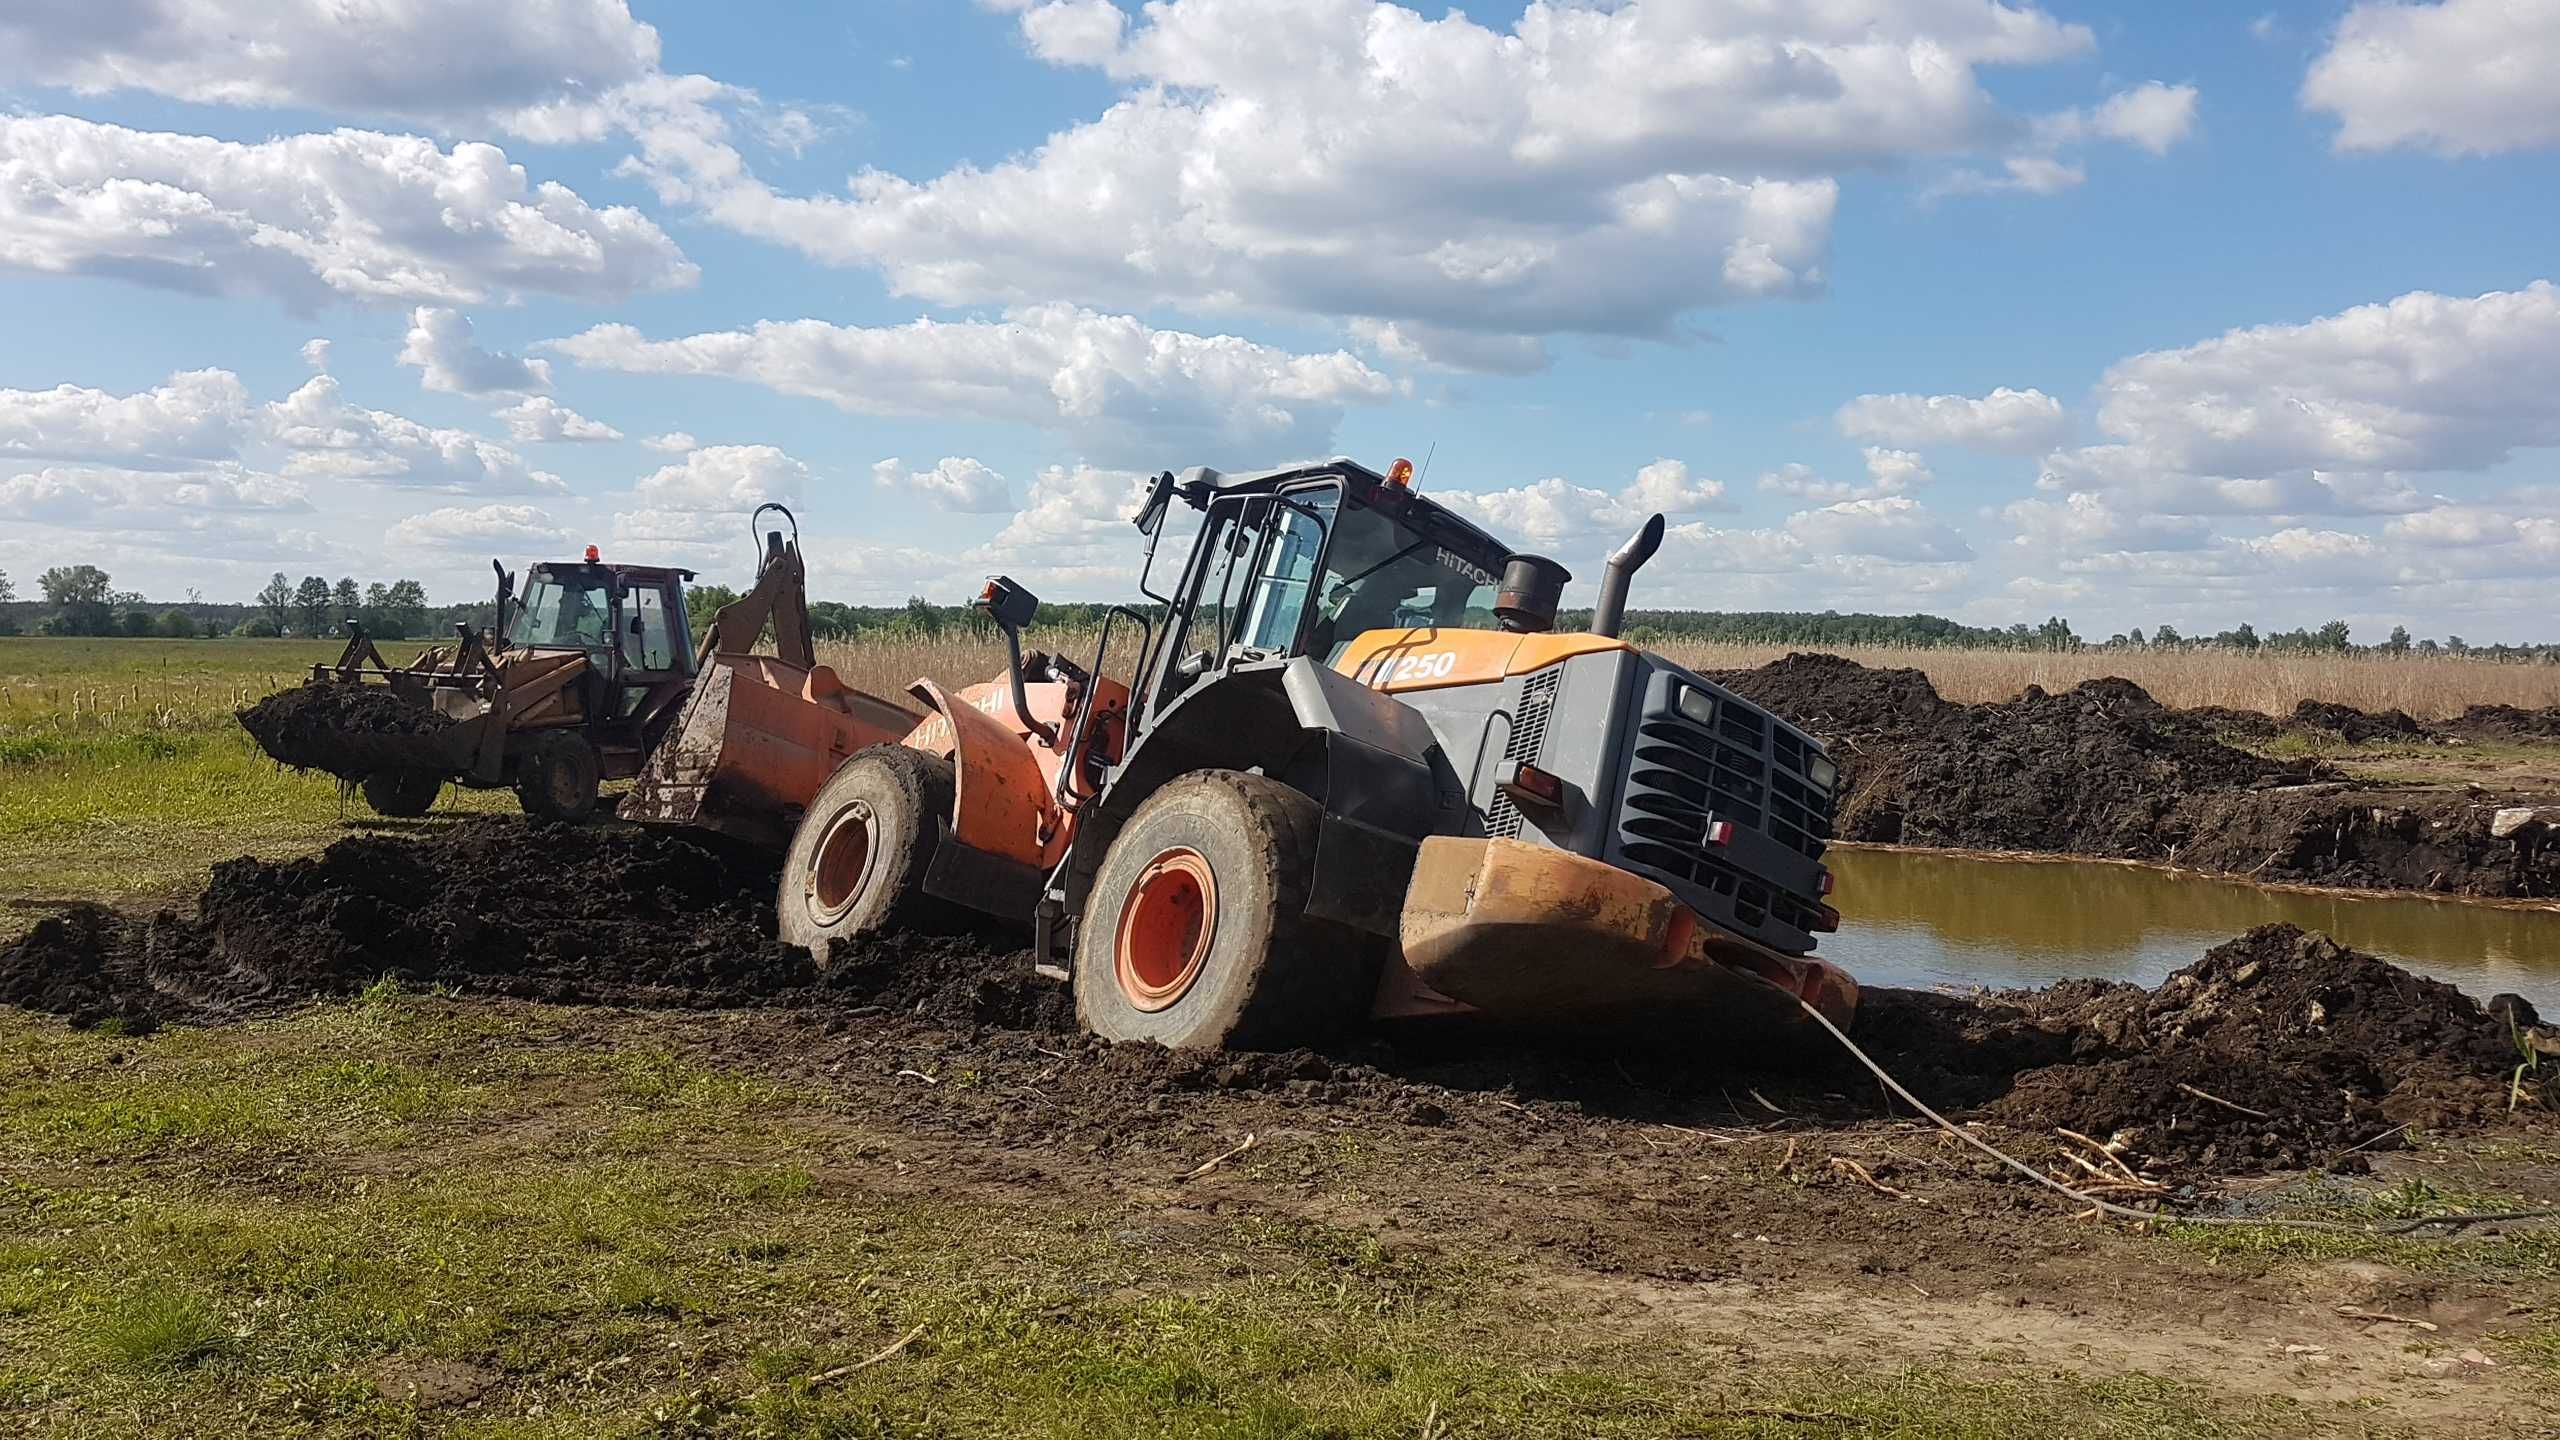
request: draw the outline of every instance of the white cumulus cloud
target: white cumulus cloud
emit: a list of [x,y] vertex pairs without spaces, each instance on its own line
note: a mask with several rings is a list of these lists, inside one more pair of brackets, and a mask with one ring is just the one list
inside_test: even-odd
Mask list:
[[270,438],[291,452],[283,472],[293,476],[375,481],[397,487],[489,494],[565,491],[560,477],[532,467],[514,450],[459,429],[431,427],[397,414],[347,404],[333,376],[313,377],[286,399],[264,406],[263,417]]
[[1850,500],[1790,516],[1785,523],[1786,530],[1814,552],[1871,557],[1903,562],[1940,563],[1971,560],[1976,552],[1960,534],[1908,496],[1884,496]]
[[1838,409],[1834,421],[1842,434],[1852,439],[1899,447],[1950,446],[1998,453],[2035,454],[2056,445],[2069,435],[2068,423],[2061,402],[2039,390],[2000,387],[1980,398],[1958,395],[1866,394],[1852,400]]
[[1011,509],[1011,489],[1003,476],[972,457],[944,457],[929,469],[917,470],[906,467],[900,459],[894,457],[875,462],[872,468],[875,483],[886,489],[906,491],[926,497],[937,509],[961,513],[999,513]]
[[494,416],[507,426],[510,439],[517,443],[585,443],[614,441],[623,438],[622,433],[609,425],[588,418],[546,396],[533,395],[496,411]]
[[158,387],[123,395],[65,384],[48,390],[0,389],[0,459],[107,461],[126,468],[186,468],[202,461],[233,458],[253,428],[249,393],[235,374],[222,368],[180,372]]
[[1105,315],[1061,304],[1010,311],[1000,322],[919,320],[903,326],[849,327],[816,320],[758,322],[751,330],[712,332],[653,342],[628,325],[604,325],[549,345],[584,366],[633,372],[719,376],[824,399],[854,413],[1022,423],[1065,434],[1096,450],[1172,465],[1199,451],[1261,459],[1309,455],[1327,448],[1345,405],[1386,401],[1395,393],[1388,379],[1345,351],[1305,355],[1234,337],[1154,329],[1131,317]]
[[2301,92],[2305,108],[2337,117],[2339,150],[2372,150],[2413,146],[2455,156],[2560,146],[2560,24],[2560,8],[2542,0],[2448,0],[2424,4],[2368,0],[2347,12],[2325,51],[2311,63]]
[[702,447],[688,452],[681,461],[663,467],[636,483],[633,494],[645,507],[659,510],[721,513],[749,511],[768,501],[789,501],[798,498],[810,475],[807,465],[772,445]]
[[567,544],[567,532],[549,512],[523,504],[490,504],[473,507],[444,507],[404,518],[391,526],[384,536],[385,547],[395,553],[421,549],[444,551],[495,551],[504,554],[548,555]]
[[447,150],[424,138],[345,130],[243,143],[198,136],[140,131],[64,116],[0,116],[0,267],[63,274],[106,275],[191,292],[265,295],[306,310],[333,300],[367,304],[478,303],[541,294],[600,302],[693,282],[697,270],[654,222],[629,207],[593,207],[564,184],[534,181],[495,146],[466,142]]
[[625,0],[144,0],[87,0],[65,5],[39,2],[0,13],[0,82],[66,88],[83,94],[141,91],[199,103],[444,119],[467,117],[633,80],[655,69],[660,52],[656,31],[632,18]]
[[466,394],[517,394],[549,390],[552,384],[548,360],[528,359],[483,349],[476,343],[472,322],[459,311],[445,307],[420,307],[415,310],[397,363],[422,369],[421,384],[427,390]]
[[2464,298],[2420,291],[2306,322],[2237,329],[2196,345],[2134,356],[2109,368],[2099,385],[2098,423],[2114,440],[2049,456],[2040,485],[2048,490],[2121,492],[2170,513],[2248,512],[2290,514],[2415,510],[2433,503],[2411,481],[2412,474],[2486,470],[2522,448],[2560,444],[2560,288],[2541,280],[2523,289]]
[[[1508,30],[1374,0],[1164,0],[1136,14],[1098,0],[1010,3],[1031,52],[1055,65],[1095,68],[1125,87],[1109,107],[1018,157],[917,178],[866,169],[839,195],[785,195],[757,178],[738,152],[717,96],[662,93],[611,117],[639,142],[639,167],[668,201],[830,263],[878,267],[898,292],[942,304],[1035,303],[1064,293],[1119,308],[1237,308],[1397,323],[1403,342],[1453,363],[1522,364],[1521,338],[1561,332],[1669,336],[1683,311],[1732,301],[1814,294],[1822,288],[1840,171],[1977,150],[2019,127],[1981,84],[1984,69],[2050,63],[2088,52],[2092,34],[2030,5],[1971,0],[1813,6],[1531,3]],[[1471,333],[1515,338],[1487,352],[1433,340]]]

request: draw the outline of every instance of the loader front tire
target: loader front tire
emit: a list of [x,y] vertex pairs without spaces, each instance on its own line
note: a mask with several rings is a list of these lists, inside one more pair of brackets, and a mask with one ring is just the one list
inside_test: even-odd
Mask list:
[[362,779],[361,792],[368,806],[379,815],[396,818],[413,818],[426,814],[440,794],[444,781],[443,776],[435,771],[415,768],[399,768],[373,772]]
[[524,813],[537,818],[567,823],[582,823],[594,813],[599,795],[599,761],[593,747],[580,735],[563,730],[541,735],[518,761],[514,788]]
[[808,948],[822,966],[828,963],[831,943],[893,927],[941,919],[947,907],[923,893],[923,882],[955,803],[953,762],[901,744],[879,744],[856,752],[841,764],[808,805],[789,845],[777,895],[778,935],[784,942]]
[[1112,1041],[1152,1041],[1179,1048],[1273,1049],[1320,1042],[1357,1023],[1367,1013],[1377,981],[1378,940],[1306,913],[1322,810],[1313,799],[1265,776],[1207,769],[1171,779],[1139,807],[1107,851],[1078,924],[1073,982],[1079,1020],[1088,1031]]

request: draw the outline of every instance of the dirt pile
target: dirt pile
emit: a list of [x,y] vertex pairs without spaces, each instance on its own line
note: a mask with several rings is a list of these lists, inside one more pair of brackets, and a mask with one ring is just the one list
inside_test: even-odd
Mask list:
[[2082,980],[2039,992],[1989,997],[1951,1026],[1942,1017],[1905,1015],[1901,1037],[1880,1039],[1880,1056],[1990,1119],[2045,1133],[2064,1126],[2103,1139],[2121,1135],[2135,1154],[2168,1167],[2222,1173],[2315,1166],[2404,1124],[2431,1129],[2464,1128],[2502,1113],[2517,1052],[2508,1020],[2456,989],[2292,926],[2271,924],[2218,947],[2154,988]]
[[90,1022],[115,1017],[131,1024],[223,1018],[293,998],[352,992],[380,978],[540,1000],[696,1007],[771,1005],[914,1013],[954,1026],[1062,1027],[1072,1019],[1059,988],[1034,980],[1027,954],[968,935],[901,935],[843,947],[823,972],[804,951],[772,940],[775,869],[768,858],[676,832],[596,826],[548,826],[493,819],[460,823],[422,840],[364,836],[339,841],[318,856],[278,864],[244,857],[217,865],[191,916],[167,913],[145,926],[93,907],[74,907],[0,953],[0,999]]
[[2446,731],[2465,738],[2499,740],[2560,739],[2560,705],[2531,710],[2503,704],[2469,706],[2461,716],[2441,727]]
[[426,760],[426,746],[401,741],[436,735],[454,723],[440,711],[399,699],[385,686],[334,682],[314,682],[275,692],[236,712],[239,722],[269,756],[291,767],[320,770],[352,780],[407,759]]
[[2425,740],[2433,737],[2430,730],[2405,712],[2396,708],[2377,712],[2361,710],[2344,704],[2306,699],[2297,704],[2289,720],[2295,727],[2330,731],[2348,742],[2357,744],[2385,740]]
[[1793,655],[1764,667],[1718,675],[1724,684],[1827,738],[1843,772],[1843,798],[1836,824],[1843,839],[1938,846],[2153,857],[2180,843],[2172,818],[2181,800],[2203,792],[2261,789],[2319,778],[2314,762],[2268,760],[2222,743],[2209,723],[2161,705],[2130,680],[2092,679],[2058,695],[2033,686],[2009,702],[1969,705],[1946,703],[1917,670],[1871,670],[1835,656]]
[[[2011,701],[1970,705],[1947,702],[1913,669],[1870,669],[1837,657],[1798,654],[1752,670],[1720,672],[1714,678],[1826,738],[1844,777],[1835,828],[1841,840],[2140,859],[2283,882],[2518,898],[2560,894],[2560,848],[2491,835],[2495,797],[2360,786],[2318,759],[2276,760],[2233,746],[2309,725],[2353,738],[2435,741],[2447,738],[2406,715],[2305,701],[2289,722],[2245,711],[2172,709],[2123,678],[2092,680],[2055,695],[2033,686]],[[2472,724],[2522,735],[2542,722],[2538,712],[2475,706]]]

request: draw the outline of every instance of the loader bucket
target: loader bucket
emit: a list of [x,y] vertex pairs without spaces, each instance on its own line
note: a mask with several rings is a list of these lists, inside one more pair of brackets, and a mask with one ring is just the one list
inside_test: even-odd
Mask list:
[[1423,841],[1402,913],[1400,931],[1404,963],[1429,990],[1497,1018],[1559,1029],[1661,1029],[1672,1025],[1718,1047],[1757,1050],[1809,1026],[1796,1002],[1799,997],[1845,1028],[1854,1016],[1858,989],[1846,972],[1813,957],[1785,955],[1714,927],[1652,880],[1587,857],[1515,840],[1432,837]]
[[696,681],[673,730],[656,745],[630,794],[616,809],[617,817],[644,823],[701,827],[776,848],[787,844],[799,816],[844,758],[868,745],[900,741],[923,717],[895,704],[845,687],[829,666],[803,667],[761,654],[713,654]]

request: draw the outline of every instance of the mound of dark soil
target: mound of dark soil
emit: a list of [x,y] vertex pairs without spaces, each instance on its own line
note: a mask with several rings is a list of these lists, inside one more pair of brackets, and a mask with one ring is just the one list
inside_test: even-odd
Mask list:
[[[2320,759],[2273,760],[2227,742],[2271,739],[2290,728],[2317,727],[2356,740],[2440,740],[2447,736],[2398,711],[2368,712],[2306,701],[2288,722],[2246,711],[2171,709],[2120,677],[2088,681],[2057,695],[2032,686],[2012,701],[1969,705],[1945,702],[1918,671],[1869,669],[1838,657],[1798,654],[1752,670],[1717,673],[1720,682],[1811,729],[1827,741],[1844,777],[1834,830],[1841,840],[2150,860],[2291,883],[2519,898],[2560,894],[2560,848],[2490,835],[2495,798],[2357,787]],[[2546,713],[2475,706],[2470,723],[2479,734],[2528,735]]]
[[2443,726],[2444,730],[2467,738],[2511,740],[2560,739],[2560,705],[2533,710],[2502,704],[2469,706],[2461,716]]
[[2289,720],[2294,726],[2334,732],[2349,743],[2399,739],[2424,739],[2430,737],[2429,729],[2402,710],[2393,709],[2377,712],[2364,711],[2344,704],[2306,699],[2297,704]]
[[381,738],[431,736],[454,723],[439,711],[400,699],[384,686],[335,682],[314,682],[275,692],[236,712],[239,722],[269,756],[291,767],[320,770],[352,780],[384,767],[386,753],[399,747],[380,744]]
[[[2067,1053],[2019,1068],[1980,1113],[2016,1125],[2045,1130],[2063,1126],[2103,1139],[2121,1133],[2135,1152],[2158,1162],[2223,1171],[2311,1166],[2402,1125],[2455,1129],[2499,1114],[2516,1054],[2508,1022],[2459,990],[2291,926],[2271,924],[2216,948],[2154,989],[2085,982],[1992,1002],[2013,1007],[2010,1023]],[[2013,1039],[2009,1045],[1975,1045],[1969,1057],[1976,1065],[2000,1055],[2036,1056]]]
[[1071,1019],[1059,988],[1034,980],[1027,954],[968,935],[903,934],[839,948],[824,970],[805,951],[773,940],[776,869],[767,857],[682,833],[632,828],[544,825],[494,819],[463,822],[421,839],[362,836],[339,841],[317,856],[279,864],[245,857],[218,864],[191,917],[167,914],[145,928],[89,906],[49,920],[0,955],[0,999],[80,1019],[145,1016],[155,1019],[219,1019],[278,999],[351,992],[381,978],[544,1000],[708,1007],[750,1004],[890,1009],[951,1024],[1059,1028]]
[[2009,702],[1975,705],[1945,703],[1917,670],[1871,670],[1835,656],[1793,655],[1759,669],[1721,674],[1721,682],[1824,736],[1843,769],[1843,801],[1835,824],[1843,839],[1936,846],[2156,857],[2182,841],[2170,819],[2181,799],[2202,792],[2262,788],[2313,778],[2312,763],[2272,761],[2222,743],[2210,723],[2160,705],[2130,680],[2091,680],[2057,696],[2034,686]]

